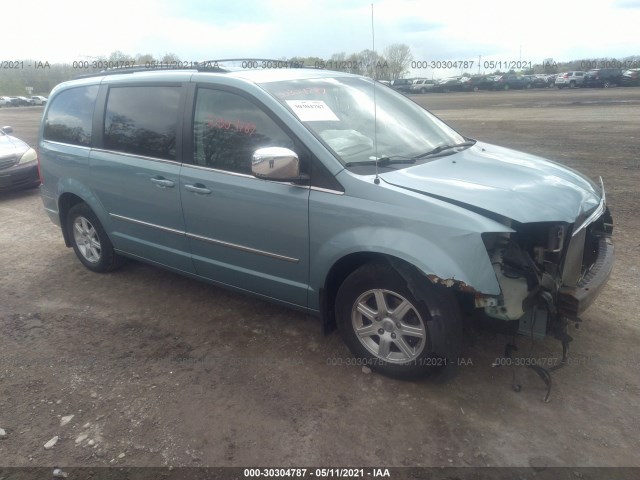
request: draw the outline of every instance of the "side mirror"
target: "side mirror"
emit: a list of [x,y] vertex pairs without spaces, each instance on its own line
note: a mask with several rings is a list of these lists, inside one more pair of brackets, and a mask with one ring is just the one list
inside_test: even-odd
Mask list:
[[297,181],[309,179],[306,175],[300,176],[299,161],[297,154],[290,149],[279,147],[268,147],[256,150],[252,156],[252,162],[251,166],[252,174],[257,177],[277,181]]
[[10,126],[5,126],[1,128],[1,129],[4,133],[9,134],[13,133],[13,128]]

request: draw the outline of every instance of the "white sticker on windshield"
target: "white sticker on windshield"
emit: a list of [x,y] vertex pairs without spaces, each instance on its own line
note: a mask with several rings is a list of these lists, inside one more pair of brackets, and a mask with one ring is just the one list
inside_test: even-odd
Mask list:
[[334,113],[326,104],[324,101],[318,100],[286,100],[287,103],[300,120],[305,122],[310,121],[340,121]]

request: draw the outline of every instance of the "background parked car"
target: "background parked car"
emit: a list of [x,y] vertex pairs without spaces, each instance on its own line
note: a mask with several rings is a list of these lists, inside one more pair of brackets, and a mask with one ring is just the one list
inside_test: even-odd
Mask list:
[[470,77],[467,81],[462,84],[464,90],[472,91],[485,90],[490,90],[495,84],[493,76],[485,75],[475,76]]
[[426,79],[416,79],[410,86],[410,93],[421,93],[423,94],[433,90],[436,82],[434,80]]
[[408,93],[412,84],[412,81],[408,79],[397,79],[391,81],[390,85],[394,90],[405,93]]
[[30,99],[32,105],[45,105],[47,101],[47,98],[43,96],[31,96]]
[[603,69],[594,69],[590,70],[585,74],[582,86],[585,87],[598,87],[607,88],[611,86],[619,85],[621,82],[623,73],[621,69],[617,68],[607,68]]
[[10,106],[11,102],[11,101],[10,97],[4,96],[0,96],[0,107]]
[[29,145],[17,138],[10,135],[13,131],[12,127],[7,126],[0,128],[0,191],[14,189],[35,187],[40,184],[37,161],[37,156],[35,150],[29,147]]
[[546,75],[522,75],[529,83],[529,88],[545,88],[548,86],[547,82]]
[[580,87],[583,83],[586,72],[582,71],[570,71],[559,74],[556,78],[555,85],[560,89],[565,87],[572,88]]
[[626,86],[640,86],[640,67],[635,69],[629,69],[623,73],[621,81],[621,85]]
[[493,90],[501,90],[518,89],[531,88],[531,85],[528,79],[523,76],[519,76],[514,74],[506,74],[504,75],[499,75],[494,78],[494,83]]
[[557,74],[548,74],[550,75],[546,75],[546,78],[547,88],[551,88],[555,86],[555,81],[557,77]]
[[12,106],[27,106],[31,105],[31,101],[27,98],[22,96],[17,96],[15,97],[10,97],[11,105]]
[[461,79],[464,77],[451,77],[449,78],[440,79],[436,84],[434,88],[435,91],[442,92],[446,93],[452,91],[462,91],[463,87]]

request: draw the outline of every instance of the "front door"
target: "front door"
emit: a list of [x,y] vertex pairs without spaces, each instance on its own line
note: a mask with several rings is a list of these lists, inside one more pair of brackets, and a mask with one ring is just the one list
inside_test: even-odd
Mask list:
[[273,146],[289,148],[299,153],[303,170],[308,169],[309,162],[289,134],[255,102],[238,93],[210,88],[197,88],[195,96],[195,108],[192,140],[192,159],[185,159],[180,176],[180,185],[186,232],[191,250],[196,273],[209,279],[296,305],[306,306],[309,262],[308,213],[309,189],[304,186],[258,179],[251,175],[251,155],[257,148]]

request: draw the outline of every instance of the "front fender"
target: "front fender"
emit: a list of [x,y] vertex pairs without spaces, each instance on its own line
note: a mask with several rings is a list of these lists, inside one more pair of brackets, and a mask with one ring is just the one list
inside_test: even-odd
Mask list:
[[500,288],[480,234],[475,232],[453,231],[441,235],[439,243],[412,232],[402,231],[396,229],[365,226],[359,226],[335,234],[319,245],[311,255],[310,276],[311,289],[316,291],[324,286],[324,281],[330,270],[340,259],[355,253],[376,253],[400,259],[414,266],[426,275],[434,275],[444,280],[451,279],[461,282],[481,293],[495,295],[500,294]]

